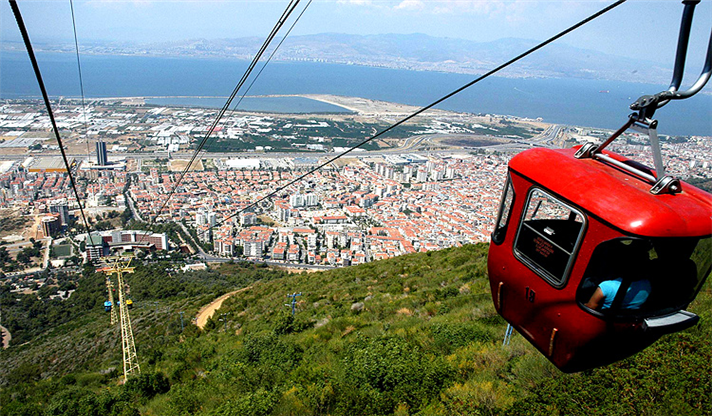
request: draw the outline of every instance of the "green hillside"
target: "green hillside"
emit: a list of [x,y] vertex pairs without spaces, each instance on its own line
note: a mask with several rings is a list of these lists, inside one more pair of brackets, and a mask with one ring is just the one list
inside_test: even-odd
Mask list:
[[[501,346],[506,324],[493,309],[486,274],[487,244],[412,255],[320,273],[289,274],[249,264],[225,264],[215,271],[193,273],[167,272],[164,264],[140,268],[128,278],[136,306],[132,312],[142,374],[122,386],[120,344],[117,330],[108,328],[108,317],[102,310],[101,276],[87,272],[76,293],[94,293],[98,299],[94,307],[85,305],[68,320],[49,329],[22,346],[16,346],[0,353],[0,415],[38,414],[51,415],[360,415],[383,414],[410,415],[508,415],[519,414],[566,415],[663,415],[672,414],[703,415],[712,413],[712,287],[709,281],[690,309],[703,317],[700,326],[666,337],[645,351],[629,359],[605,368],[572,375],[562,374],[516,333],[508,347]],[[200,307],[221,294],[251,284],[251,288],[227,300],[202,332],[189,322]],[[286,294],[300,293],[293,319]],[[181,331],[179,311],[185,311],[185,329]]]

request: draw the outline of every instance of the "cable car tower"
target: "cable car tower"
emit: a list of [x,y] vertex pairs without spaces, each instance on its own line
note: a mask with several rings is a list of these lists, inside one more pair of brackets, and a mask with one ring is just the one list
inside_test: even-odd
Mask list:
[[108,299],[110,310],[110,324],[112,327],[116,324],[117,320],[116,304],[113,297],[113,284],[109,276],[108,271],[112,269],[107,269],[107,276],[106,282],[108,293]]
[[[124,294],[124,288],[123,273],[134,273],[134,267],[129,267],[132,258],[112,257],[108,258],[109,264],[101,270],[107,273],[107,284],[110,290],[110,300],[113,304],[110,275],[115,274],[117,278],[118,294],[118,301],[120,322],[122,345],[124,377],[124,381],[128,380],[129,375],[136,374],[140,374],[140,368],[137,357],[135,345],[128,308]],[[116,322],[112,315],[112,324]]]

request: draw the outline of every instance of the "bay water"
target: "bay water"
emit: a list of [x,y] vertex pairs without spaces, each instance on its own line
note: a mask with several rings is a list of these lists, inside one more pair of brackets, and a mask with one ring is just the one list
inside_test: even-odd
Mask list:
[[[438,108],[462,112],[498,114],[541,119],[546,122],[571,125],[615,129],[624,124],[630,111],[629,104],[642,95],[655,93],[665,89],[665,85],[599,80],[490,77],[440,104]],[[241,60],[186,57],[121,56],[117,55],[81,55],[85,95],[89,98],[122,97],[168,97],[149,101],[158,105],[193,105],[222,108],[225,99],[232,91],[249,63]],[[368,98],[419,106],[426,105],[475,78],[474,75],[392,69],[310,62],[270,62],[248,95],[328,94]],[[656,113],[660,134],[712,136],[712,94],[702,93],[688,100],[670,103]],[[26,53],[2,51],[0,55],[0,98],[36,98],[41,95]],[[37,57],[49,96],[79,97],[80,93],[76,57],[73,53],[39,53]],[[239,107],[248,110],[307,113],[312,112],[344,112],[343,108],[295,97],[250,97]]]

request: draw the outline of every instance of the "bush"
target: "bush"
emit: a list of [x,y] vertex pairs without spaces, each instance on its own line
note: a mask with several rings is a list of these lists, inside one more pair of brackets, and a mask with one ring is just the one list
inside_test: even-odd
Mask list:
[[463,322],[461,323],[454,323],[436,324],[432,325],[431,329],[434,347],[445,354],[449,354],[455,349],[476,342],[486,343],[493,342],[495,338],[491,331],[487,329],[482,329],[476,322]]
[[161,372],[149,374],[145,373],[133,378],[129,379],[125,385],[125,391],[129,393],[138,395],[145,399],[150,399],[159,394],[164,394],[170,390],[170,385],[166,376]]
[[217,416],[266,416],[271,414],[272,410],[277,404],[279,400],[279,396],[277,393],[268,391],[263,389],[260,389],[253,393],[249,393],[241,397],[234,401],[229,401],[222,405],[215,411],[210,414]]
[[392,413],[400,403],[405,403],[410,409],[418,409],[435,397],[447,381],[451,370],[445,362],[437,357],[429,356],[413,345],[398,337],[365,338],[361,336],[348,347],[343,363],[343,372],[338,390],[337,408],[344,414],[359,414],[363,413],[382,414]]

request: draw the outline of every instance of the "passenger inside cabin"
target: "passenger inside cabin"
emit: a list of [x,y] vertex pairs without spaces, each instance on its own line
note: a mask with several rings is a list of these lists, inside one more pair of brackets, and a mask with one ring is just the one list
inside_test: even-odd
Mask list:
[[[614,271],[619,277],[602,281],[595,290],[585,306],[595,310],[604,312],[611,309],[638,310],[646,303],[652,290],[650,279],[652,275],[650,266],[649,245],[639,240],[630,240],[625,244],[621,244],[617,247],[614,264]],[[617,299],[621,287],[625,288],[625,293],[621,299]]]
[[[614,280],[608,280],[601,282],[592,296],[585,305],[591,309],[604,311],[610,309],[623,282],[623,278],[618,278]],[[643,304],[647,301],[651,291],[651,285],[649,279],[641,279],[639,280],[631,281],[619,308],[634,310],[640,309]]]

